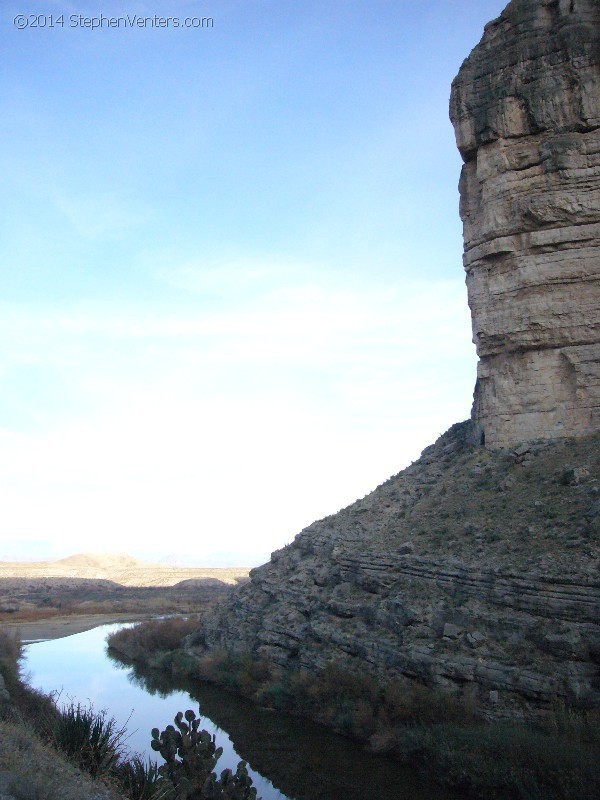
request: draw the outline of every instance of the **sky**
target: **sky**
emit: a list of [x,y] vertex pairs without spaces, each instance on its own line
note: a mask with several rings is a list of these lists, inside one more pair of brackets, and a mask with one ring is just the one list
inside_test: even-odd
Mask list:
[[[209,0],[205,2],[45,2],[4,0],[0,12],[0,170],[0,558],[35,559],[84,552],[126,552],[137,557],[198,565],[258,565],[313,521],[347,506],[410,463],[451,424],[469,417],[476,365],[464,280],[457,186],[461,164],[447,112],[451,80],[505,0]],[[177,16],[181,27],[153,20]]]

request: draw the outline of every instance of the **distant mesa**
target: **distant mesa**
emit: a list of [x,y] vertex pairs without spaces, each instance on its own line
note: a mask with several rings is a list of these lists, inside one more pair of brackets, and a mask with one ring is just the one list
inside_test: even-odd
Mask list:
[[183,581],[212,581],[234,585],[248,576],[249,568],[241,567],[213,568],[209,567],[174,567],[166,564],[143,562],[127,554],[81,553],[56,560],[32,562],[20,561],[0,562],[0,578],[66,578],[100,580],[109,580],[124,586],[172,586]]
[[153,566],[160,568],[166,565],[151,564],[138,560],[133,557],[126,554],[82,553],[56,560],[54,563],[69,566],[74,568],[117,569],[146,568]]

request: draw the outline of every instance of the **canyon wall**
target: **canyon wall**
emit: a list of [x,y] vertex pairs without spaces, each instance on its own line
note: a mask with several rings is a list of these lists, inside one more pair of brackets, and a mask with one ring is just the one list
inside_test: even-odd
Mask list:
[[250,572],[250,583],[233,592],[203,619],[203,626],[191,644],[192,648],[252,653],[286,669],[318,673],[330,662],[351,673],[418,682],[465,699],[488,716],[530,715],[558,699],[584,707],[600,706],[600,578],[600,436],[519,447],[516,451],[493,451],[471,444],[471,421],[454,426],[415,463],[348,508],[309,526],[288,546],[272,554],[270,562]]
[[266,564],[250,573],[250,582],[217,606],[189,642],[190,652],[222,649],[258,655],[288,670],[318,671],[331,662],[351,673],[418,682],[467,699],[489,717],[535,714],[558,699],[587,708],[600,706],[600,580],[599,288],[600,186],[600,2],[596,0],[512,0],[499,19],[487,26],[482,40],[463,65],[452,89],[451,114],[464,164],[460,185],[468,290],[480,363],[472,421],[455,425],[415,463],[348,508],[309,526]]
[[472,415],[485,446],[502,447],[525,441],[586,435],[600,428],[600,3],[596,0],[513,0],[498,19],[487,25],[482,40],[465,61],[452,85],[450,112],[463,165],[460,183],[460,211],[464,228],[464,258],[475,345],[480,359]]

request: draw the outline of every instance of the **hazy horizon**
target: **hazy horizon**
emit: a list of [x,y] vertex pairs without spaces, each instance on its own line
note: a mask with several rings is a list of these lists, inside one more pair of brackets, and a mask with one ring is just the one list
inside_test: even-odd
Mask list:
[[169,566],[185,568],[192,567],[224,568],[254,566],[251,562],[251,556],[247,562],[235,560],[235,554],[225,553],[213,553],[203,561],[201,555],[195,556],[187,554],[167,553],[161,554],[139,550],[132,552],[108,550],[67,549],[54,546],[49,542],[41,540],[39,542],[31,541],[27,542],[27,547],[18,541],[10,542],[2,542],[2,548],[0,552],[0,562],[28,563],[58,561],[72,556],[83,555],[128,556],[146,563],[157,563]]

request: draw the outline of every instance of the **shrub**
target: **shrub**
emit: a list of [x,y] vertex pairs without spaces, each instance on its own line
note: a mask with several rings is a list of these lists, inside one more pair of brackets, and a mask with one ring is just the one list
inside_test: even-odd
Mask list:
[[8,684],[12,684],[17,681],[19,672],[19,663],[22,656],[23,647],[18,636],[6,631],[0,631],[0,673]]
[[353,734],[361,739],[367,739],[377,731],[379,726],[376,713],[376,709],[368,700],[356,700],[353,704],[350,712],[352,720],[352,730]]
[[55,705],[48,696],[22,682],[20,675],[20,663],[23,653],[23,646],[18,635],[5,631],[0,631],[0,673],[3,677],[10,695],[10,703],[3,710],[3,716],[26,721],[34,720],[37,729],[46,724],[48,719],[52,718],[55,712]]
[[[337,665],[328,665],[318,675],[305,671],[284,671],[249,656],[222,651],[199,657],[189,676],[243,692],[262,704],[282,710],[298,711],[347,735],[369,742],[374,752],[387,753],[470,796],[495,800],[596,800],[600,795],[600,715],[596,712],[583,714],[563,705],[557,706],[547,720],[535,727],[517,723],[487,723],[476,716],[469,704],[440,691],[401,678],[383,684],[370,677],[352,673]],[[230,784],[218,784],[215,777],[205,785],[217,794],[195,794],[192,798],[219,797],[246,797],[224,791],[247,791],[243,783],[235,783],[236,776],[229,774]]]
[[265,661],[246,654],[232,654],[225,651],[216,651],[195,660],[195,668],[187,673],[192,677],[222,686],[238,692],[247,697],[252,697],[270,685],[273,679],[273,671],[270,665]]
[[294,697],[292,692],[289,687],[285,686],[282,682],[270,683],[256,692],[255,700],[261,705],[270,708],[274,708],[278,710],[288,710],[294,703]]
[[574,721],[569,735],[558,735],[523,725],[512,723],[499,723],[470,728],[454,724],[400,727],[395,730],[396,752],[405,762],[439,776],[447,784],[466,792],[470,796],[496,800],[593,800],[600,796],[600,776],[598,768],[598,747],[586,741],[587,722],[582,717],[579,722]]
[[252,696],[263,687],[271,682],[272,676],[272,672],[271,668],[266,661],[252,657],[248,653],[234,658],[231,663],[233,668],[235,688],[245,696]]
[[558,701],[553,705],[550,715],[541,722],[541,730],[553,736],[562,737],[580,746],[590,744],[600,748],[600,709],[582,711],[569,707],[562,701]]
[[197,668],[197,677],[211,683],[223,683],[226,673],[231,672],[231,657],[224,651],[216,651],[208,655],[201,656],[198,661]]
[[173,617],[161,620],[152,620],[138,624],[130,628],[124,628],[111,634],[107,638],[108,646],[134,660],[145,660],[149,656],[156,653],[173,651],[181,647],[184,638],[198,629],[198,621],[194,618]]
[[386,717],[390,724],[395,725],[437,724],[447,722],[454,722],[462,724],[471,724],[476,721],[473,713],[467,705],[446,693],[417,684],[408,685],[403,682],[396,680],[389,683],[383,691],[382,715]]
[[377,682],[374,678],[345,670],[334,664],[328,664],[319,675],[315,677],[308,689],[308,694],[316,701],[330,705],[335,708],[340,708],[347,700],[365,700],[375,706],[379,695],[379,687]]

